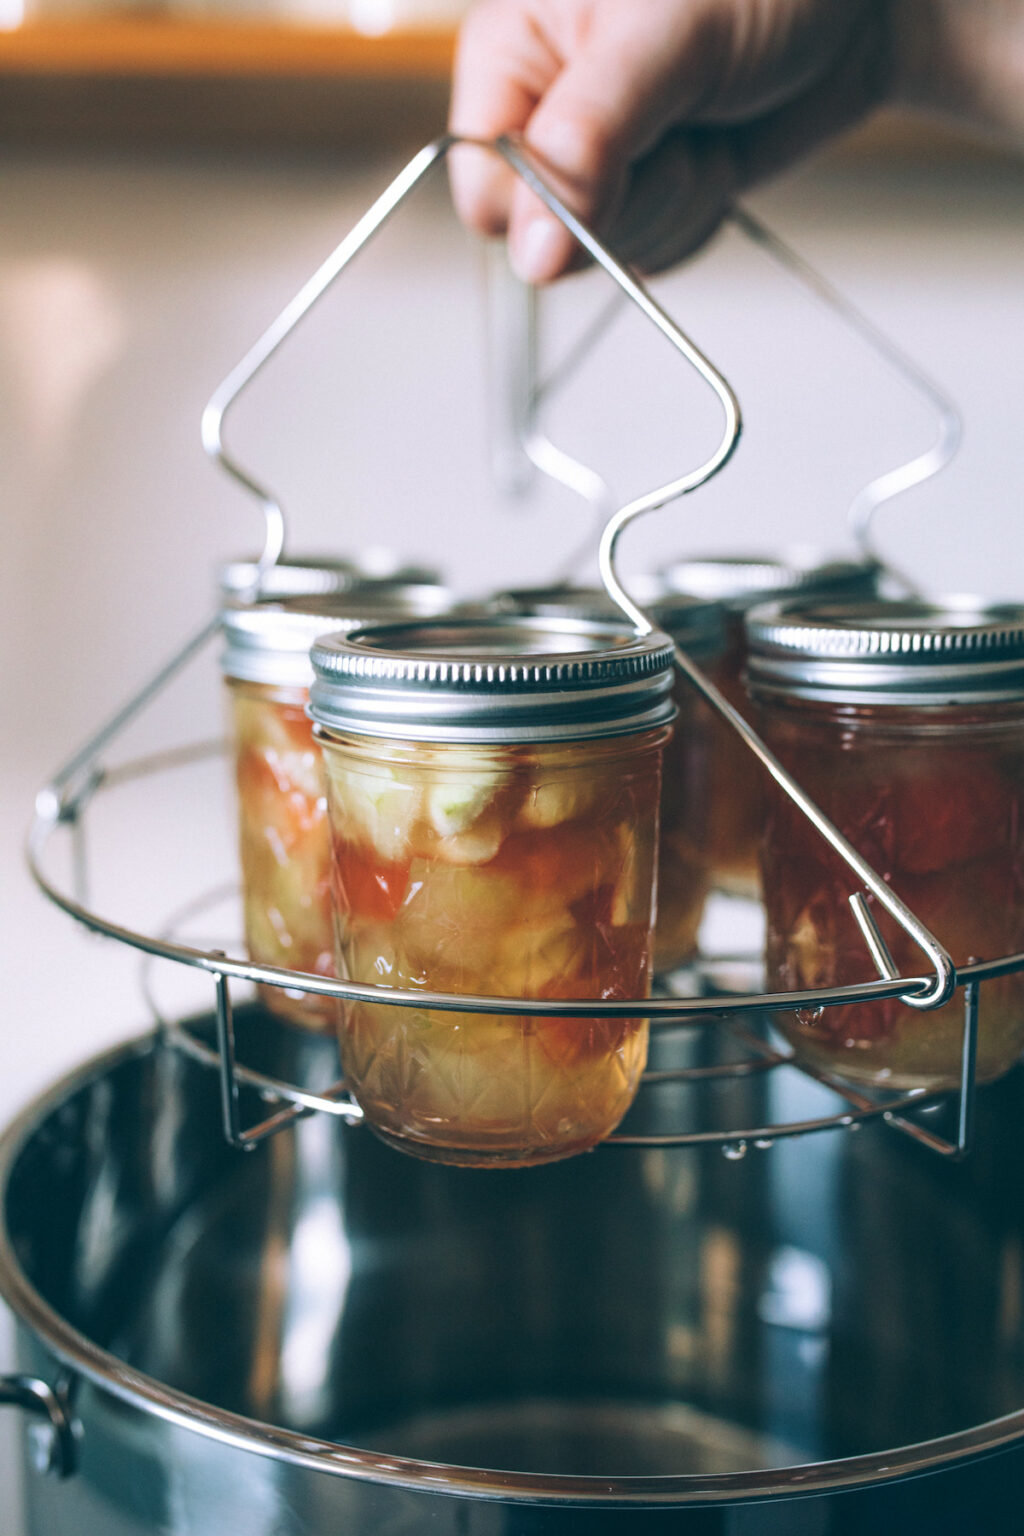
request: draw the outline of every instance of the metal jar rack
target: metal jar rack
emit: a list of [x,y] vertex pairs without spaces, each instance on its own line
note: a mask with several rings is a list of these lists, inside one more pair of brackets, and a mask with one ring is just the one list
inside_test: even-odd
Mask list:
[[[353,1001],[458,1012],[586,1018],[647,1015],[655,1032],[713,1030],[729,1047],[722,1061],[647,1072],[644,1083],[687,1082],[698,1092],[715,1080],[753,1078],[788,1066],[831,1091],[839,1102],[834,1113],[757,1125],[689,1126],[650,1136],[619,1131],[606,1144],[656,1146],[717,1144],[732,1158],[780,1139],[880,1119],[940,1156],[962,1159],[972,1144],[979,989],[986,980],[1024,969],[1024,953],[955,969],[946,950],[814,804],[752,729],[686,655],[676,647],[676,664],[707,702],[742,738],[764,768],[853,872],[859,886],[850,903],[876,975],[862,984],[797,992],[700,997],[671,995],[609,1001],[455,995],[337,981],[267,965],[181,942],[174,931],[148,935],[111,922],[88,905],[84,829],[87,810],[97,795],[182,762],[225,751],[222,743],[200,745],[109,769],[103,765],[107,748],[219,632],[220,619],[209,621],[70,759],[37,795],[28,844],[29,868],[45,896],[86,928],[147,954],[207,973],[214,991],[215,1047],[180,1020],[162,1024],[167,1042],[218,1072],[225,1137],[235,1148],[250,1149],[303,1116],[320,1112],[357,1124],[363,1115],[341,1082],[320,1093],[254,1071],[237,1060],[231,983],[256,983]],[[938,1008],[960,991],[964,1018],[960,1081],[954,1092],[861,1090],[794,1059],[751,1022],[782,1011],[809,1010],[895,998],[916,1009]],[[622,585],[616,566],[618,540],[629,523],[703,486],[729,460],[741,432],[740,408],[729,383],[601,241],[560,202],[520,143],[504,139],[474,146],[496,153],[529,185],[631,302],[715,392],[724,417],[721,440],[705,463],[615,510],[604,527],[598,552],[602,582],[623,613],[641,633],[655,626]],[[257,587],[284,550],[284,518],[279,501],[230,457],[222,442],[227,409],[332,283],[420,182],[443,163],[452,149],[473,142],[448,134],[420,150],[218,388],[203,414],[202,431],[207,454],[259,501],[265,520],[265,545],[257,567]],[[868,551],[871,514],[885,499],[935,473],[955,451],[960,423],[938,390],[829,285],[746,212],[731,215],[745,232],[810,287],[930,400],[941,417],[938,440],[928,452],[871,483],[853,504],[854,527],[863,550]],[[920,975],[900,976],[869,908],[866,891],[914,941],[924,961]],[[45,854],[58,831],[72,839],[72,891],[63,890],[44,870]],[[541,392],[530,384],[523,443],[549,466],[558,453],[538,435],[532,418]],[[953,1104],[956,1130],[947,1137],[911,1117],[944,1101]],[[270,1109],[265,1118],[245,1127],[240,1108],[241,1088],[254,1088]]]

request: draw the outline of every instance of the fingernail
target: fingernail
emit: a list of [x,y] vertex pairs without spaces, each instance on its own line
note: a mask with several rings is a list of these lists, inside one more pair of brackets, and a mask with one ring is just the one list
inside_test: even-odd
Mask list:
[[521,232],[514,235],[511,243],[510,258],[513,269],[523,282],[537,283],[549,280],[560,270],[561,262],[562,227],[550,218],[536,217],[531,220]]

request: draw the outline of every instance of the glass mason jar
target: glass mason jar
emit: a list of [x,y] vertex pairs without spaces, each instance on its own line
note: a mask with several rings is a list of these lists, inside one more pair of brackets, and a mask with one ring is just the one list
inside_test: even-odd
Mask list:
[[[723,604],[725,612],[725,640],[719,655],[708,669],[710,677],[731,705],[746,716],[749,705],[742,678],[747,658],[745,615],[754,607],[771,599],[805,598],[868,598],[876,596],[882,568],[872,563],[829,559],[814,551],[797,549],[781,556],[747,555],[696,558],[674,563],[659,573],[667,588]],[[711,882],[715,890],[756,901],[761,895],[759,852],[764,819],[764,776],[755,759],[735,731],[713,713],[710,724],[711,790],[708,837]]]
[[[765,739],[803,788],[948,951],[957,966],[1024,951],[1024,607],[873,603],[772,605],[749,615],[749,682]],[[764,853],[768,987],[774,991],[867,982],[876,974],[847,902],[857,880],[785,796],[771,790]],[[964,1014],[963,993],[937,1010],[913,1010],[897,1000],[863,1002],[775,1018],[800,1058],[856,1082],[906,1089],[952,1087],[959,1083]],[[982,1082],[1006,1072],[1024,1047],[1024,977],[1016,973],[981,984],[977,1073]],[[872,901],[873,912],[902,975],[921,975],[928,965],[912,940]]]
[[[445,611],[452,602],[447,589],[437,586],[395,586],[383,591],[362,589],[334,595],[226,607],[222,617],[226,644],[221,664],[229,689],[238,802],[245,934],[249,957],[255,961],[322,976],[335,976],[326,801],[320,754],[306,710],[312,674],[308,648],[326,630],[357,627],[377,619]],[[260,987],[261,999],[273,1012],[312,1029],[335,1030],[336,1000],[291,988]]]
[[[499,997],[629,999],[648,995],[662,748],[672,719],[670,644],[664,635],[640,637],[621,626],[507,617],[447,624],[390,626],[323,640],[314,647],[311,706],[327,769],[340,975],[360,983]],[[646,1061],[647,1021],[637,1016],[588,1019],[395,1006],[375,1001],[344,1006],[340,1048],[347,1082],[374,1129],[388,1142],[434,1161],[477,1166],[528,1166],[580,1152],[611,1133],[630,1105]]]
[[[678,716],[665,752],[660,815],[657,906],[654,948],[654,973],[666,974],[693,957],[698,948],[698,932],[709,888],[711,837],[711,735],[715,722],[713,712],[685,677],[676,672],[673,692]],[[721,605],[667,590],[660,581],[639,577],[628,584],[632,594],[660,628],[705,670],[714,671],[724,644],[724,611]],[[560,585],[543,588],[512,589],[495,595],[494,604],[503,611],[544,616],[572,616],[605,620],[622,615],[604,589]]]

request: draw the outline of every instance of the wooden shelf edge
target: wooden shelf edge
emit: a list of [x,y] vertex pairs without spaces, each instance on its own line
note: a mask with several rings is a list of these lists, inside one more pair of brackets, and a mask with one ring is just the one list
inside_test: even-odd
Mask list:
[[370,37],[346,28],[309,24],[217,19],[116,17],[97,19],[57,19],[32,22],[0,34],[0,76],[45,77],[257,77],[348,76],[447,79],[454,52],[454,31],[444,28],[399,31]]
[[[114,143],[126,132],[134,143],[232,143],[289,144],[360,143],[372,138],[441,131],[456,40],[454,27],[406,29],[369,37],[342,25],[212,15],[106,11],[98,14],[34,19],[0,34],[0,141],[7,143]],[[893,161],[947,164],[1009,158],[1010,150],[949,123],[884,111],[836,141],[824,153],[834,163],[882,164]]]

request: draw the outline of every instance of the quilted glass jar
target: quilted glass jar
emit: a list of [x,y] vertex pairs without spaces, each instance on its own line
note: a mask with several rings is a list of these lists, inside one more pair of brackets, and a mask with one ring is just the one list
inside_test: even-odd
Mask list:
[[[785,605],[756,610],[748,619],[749,679],[765,740],[811,797],[960,965],[1024,952],[1024,608],[956,604]],[[774,788],[768,797],[763,873],[767,923],[767,986],[774,991],[867,982],[875,974],[849,906],[855,878],[787,798]],[[776,1018],[800,1058],[852,1081],[904,1089],[952,1087],[960,1081],[964,1006],[960,993],[936,1010],[915,1010],[896,1000],[862,1002]],[[1010,1067],[1024,1047],[1024,977],[1013,973],[981,984],[977,1068],[979,1080],[993,1079]],[[901,975],[921,975],[926,965],[913,941],[868,898]]]
[[[355,627],[379,618],[444,611],[452,601],[445,587],[422,584],[227,607],[221,617],[226,641],[221,666],[228,684],[238,805],[245,936],[252,961],[329,978],[335,975],[326,800],[320,754],[306,710],[311,674],[309,647],[325,631]],[[292,1022],[319,1030],[335,1029],[335,1000],[291,987],[262,986],[259,993],[268,1008]]]
[[[662,753],[672,717],[670,644],[664,635],[640,637],[619,626],[510,618],[381,628],[328,639],[314,647],[311,705],[327,768],[339,970],[346,979],[387,987],[504,998],[623,999],[647,996],[651,973],[653,906]],[[374,1129],[388,1142],[435,1161],[478,1166],[526,1166],[580,1152],[610,1134],[631,1104],[646,1060],[647,1020],[631,1015],[598,1019],[400,1006],[382,1001],[346,1003],[340,1038],[346,1081]]]

